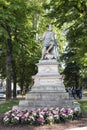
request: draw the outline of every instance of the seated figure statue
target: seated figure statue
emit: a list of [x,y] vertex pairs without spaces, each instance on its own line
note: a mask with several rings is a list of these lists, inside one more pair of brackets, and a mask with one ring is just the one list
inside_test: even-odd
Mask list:
[[43,42],[42,55],[41,60],[48,59],[58,59],[58,51],[57,46],[55,33],[53,32],[52,31],[52,25],[49,25],[48,31],[44,32],[43,36],[40,40],[44,41]]

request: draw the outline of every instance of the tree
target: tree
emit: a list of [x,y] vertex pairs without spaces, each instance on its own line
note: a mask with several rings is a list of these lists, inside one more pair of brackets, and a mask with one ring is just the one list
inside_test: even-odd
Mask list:
[[[65,55],[66,59],[68,57],[69,63],[66,62],[66,66],[64,71],[68,70],[67,71],[67,75],[68,75],[69,69],[74,67],[73,66],[73,63],[75,63],[74,65],[77,66],[78,64],[79,76],[81,79],[83,74],[85,76],[86,76],[83,70],[83,66],[84,67],[86,68],[87,64],[86,64],[87,59],[86,57],[87,51],[86,53],[87,44],[86,46],[87,36],[87,18],[87,1],[85,0],[74,0],[76,1],[70,0],[65,1],[67,0],[58,1],[54,0],[54,1],[51,0],[50,5],[49,3],[48,8],[52,11],[50,11],[49,15],[51,18],[55,18],[55,24],[59,27],[64,26],[62,25],[66,24],[70,26],[66,26],[65,31],[66,31],[66,35],[69,51],[66,50],[67,56],[66,58],[66,53]],[[76,66],[75,70],[78,76],[77,68]],[[71,52],[74,52],[74,54],[73,56],[69,56],[73,53]],[[68,79],[67,80],[68,82]]]
[[[6,99],[10,99],[11,97],[11,82],[13,81],[14,84],[13,97],[16,97],[16,85],[18,82],[21,86],[21,91],[26,85],[26,89],[28,87],[31,81],[31,75],[36,73],[37,69],[35,65],[35,63],[39,60],[41,52],[40,48],[41,44],[40,46],[36,41],[36,33],[41,33],[44,27],[42,29],[42,21],[44,21],[43,24],[45,22],[44,17],[43,17],[46,12],[43,7],[43,5],[46,1],[43,2],[42,0],[37,1],[21,0],[13,0],[15,1],[7,0],[1,0],[0,3],[0,39],[1,39],[0,43],[2,50],[1,59],[0,70],[3,77],[7,79],[6,98]],[[39,29],[41,26],[41,30]],[[5,65],[6,63],[6,67]]]
[[65,63],[65,68],[62,74],[65,75],[64,78],[64,83],[66,87],[73,87],[78,88],[80,85],[79,80],[80,82],[80,66],[77,61],[76,61],[74,57],[76,54],[74,48],[73,50],[68,47],[66,53],[63,54],[63,57],[62,57]]
[[[7,83],[6,87],[7,85],[6,94],[6,99],[10,99],[11,97],[11,86],[12,70],[12,53],[13,55],[12,51],[13,47],[14,35],[15,29],[24,25],[25,21],[26,15],[27,4],[26,1],[22,1],[24,0],[20,1],[20,0],[18,2],[17,0],[13,1],[9,0],[10,1],[5,0],[1,0],[0,9],[0,23],[1,33],[0,37],[3,37],[5,39],[4,42],[5,45],[4,45],[6,49],[6,75]],[[19,16],[23,16],[20,18],[19,20]],[[1,43],[3,41],[2,39]]]

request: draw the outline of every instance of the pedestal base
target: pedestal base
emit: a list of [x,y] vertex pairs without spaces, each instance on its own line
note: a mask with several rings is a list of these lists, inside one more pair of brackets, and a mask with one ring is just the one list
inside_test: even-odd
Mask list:
[[48,107],[48,108],[52,107],[54,108],[58,107],[63,108],[61,107],[69,108],[67,107],[74,108],[76,104],[74,103],[75,101],[70,99],[68,94],[65,90],[65,88],[63,84],[62,79],[59,73],[58,68],[58,62],[55,60],[41,60],[43,61],[39,61],[38,65],[37,63],[38,68],[38,72],[34,77],[33,75],[34,81],[34,85],[32,87],[31,91],[27,94],[26,95],[25,100],[21,100],[19,103],[19,107],[22,109],[26,108],[27,109],[32,109]]

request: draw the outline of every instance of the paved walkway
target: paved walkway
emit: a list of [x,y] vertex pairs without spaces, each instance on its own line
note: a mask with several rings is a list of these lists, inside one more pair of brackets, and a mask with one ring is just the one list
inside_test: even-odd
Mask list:
[[5,101],[5,99],[0,99],[0,104],[4,103]]
[[82,127],[78,128],[66,129],[67,130],[87,130],[87,127]]

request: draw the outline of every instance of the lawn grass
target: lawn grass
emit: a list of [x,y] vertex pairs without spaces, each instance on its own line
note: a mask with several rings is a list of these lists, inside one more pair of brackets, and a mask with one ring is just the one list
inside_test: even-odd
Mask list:
[[82,113],[86,113],[87,115],[87,100],[82,101],[84,100],[82,100],[77,101],[79,102],[82,112]]
[[0,104],[0,114],[2,114],[6,112],[7,111],[11,110],[13,106],[19,105],[18,104],[18,100],[13,100],[9,101],[4,102],[6,103]]

